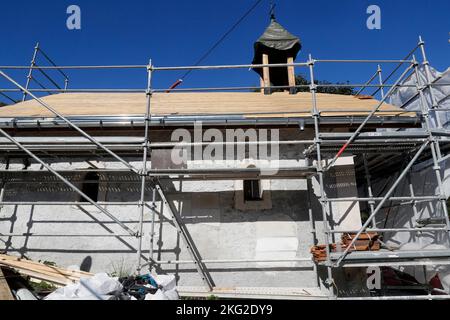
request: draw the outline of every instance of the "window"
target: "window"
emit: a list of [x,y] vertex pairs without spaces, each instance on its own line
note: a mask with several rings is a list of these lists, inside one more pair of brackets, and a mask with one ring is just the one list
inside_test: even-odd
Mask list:
[[[87,196],[95,202],[99,201],[98,200],[99,188],[99,176],[97,173],[93,172],[88,172],[85,177],[85,181],[83,182],[82,189],[81,191]],[[83,196],[80,201],[83,202],[88,202]]]
[[243,185],[244,201],[262,201],[261,182],[260,180],[244,180]]
[[[235,180],[235,192],[234,196],[235,206],[236,209],[244,211],[257,210],[268,210],[272,208],[271,193],[271,182],[269,179],[265,179],[261,180],[256,178],[244,180]],[[256,168],[256,164],[245,164],[247,168]]]

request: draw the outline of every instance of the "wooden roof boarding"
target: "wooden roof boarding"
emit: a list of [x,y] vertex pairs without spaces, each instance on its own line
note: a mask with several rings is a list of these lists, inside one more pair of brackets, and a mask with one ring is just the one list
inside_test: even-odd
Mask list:
[[[242,115],[249,118],[280,117],[311,117],[312,105],[312,98],[311,93],[300,93],[293,95],[283,92],[264,95],[260,93],[244,92],[225,92],[203,93],[198,92],[194,93],[154,93],[151,102],[152,115],[158,116],[219,115]],[[41,99],[65,116],[119,116],[144,115],[146,108],[146,95],[142,93],[63,93],[59,94],[46,96]],[[365,116],[380,102],[375,99],[360,99],[356,97],[347,95],[323,94],[317,93],[317,105],[322,116]],[[0,108],[0,118],[29,117],[54,117],[52,113],[35,100],[29,100]],[[388,104],[383,104],[376,116],[399,116],[412,117],[416,114]]]

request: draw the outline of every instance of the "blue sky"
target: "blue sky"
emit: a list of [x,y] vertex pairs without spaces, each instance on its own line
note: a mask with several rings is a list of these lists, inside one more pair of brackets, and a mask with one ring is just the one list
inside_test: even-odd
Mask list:
[[[131,64],[146,64],[151,57],[156,66],[192,65],[256,0],[213,1],[209,0],[183,1],[138,0],[118,1],[97,0],[43,1],[2,1],[1,7],[2,19],[0,34],[3,44],[0,53],[0,65],[29,65],[35,42],[40,41],[43,48],[59,65]],[[449,38],[450,26],[450,0],[423,1],[419,2],[402,0],[391,1],[373,0],[312,1],[280,0],[277,5],[277,20],[293,33],[301,38],[303,48],[296,61],[305,61],[309,52],[315,58],[332,59],[401,59],[417,43],[419,34],[423,36],[430,62],[438,71],[449,67],[450,47]],[[268,24],[269,1],[265,0],[215,51],[203,64],[233,64],[250,63],[253,55],[253,43],[260,35]],[[146,75],[144,71],[120,71],[100,72],[70,71],[71,86],[77,88],[144,88]],[[247,70],[234,71],[194,72],[186,80],[184,87],[258,85],[256,74]],[[375,70],[376,65],[342,65],[328,64],[317,67],[318,78],[335,82],[365,82]],[[66,8],[72,4],[80,5],[82,12],[82,28],[79,32],[66,29]],[[366,8],[372,4],[380,5],[382,15],[382,30],[368,30],[366,26]],[[166,88],[182,75],[182,71],[155,74],[155,87]],[[23,84],[25,81],[24,73],[9,72]],[[0,79],[1,87],[8,87],[7,83]],[[387,65],[382,67],[387,72],[391,65]]]

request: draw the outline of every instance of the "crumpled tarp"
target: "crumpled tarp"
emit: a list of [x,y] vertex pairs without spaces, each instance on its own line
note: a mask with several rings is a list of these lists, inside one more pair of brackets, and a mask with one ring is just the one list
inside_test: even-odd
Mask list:
[[261,52],[262,51],[273,49],[281,51],[287,51],[292,54],[292,57],[296,58],[297,55],[301,48],[301,44],[299,38],[293,35],[288,31],[280,24],[276,21],[272,20],[270,24],[267,28],[264,33],[255,43],[255,51]]

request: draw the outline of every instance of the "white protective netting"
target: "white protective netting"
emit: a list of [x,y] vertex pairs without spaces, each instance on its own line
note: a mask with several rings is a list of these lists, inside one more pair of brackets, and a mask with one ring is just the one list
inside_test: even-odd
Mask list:
[[[440,223],[444,222],[444,214],[442,206],[438,201],[431,202],[427,201],[421,202],[417,201],[415,211],[412,205],[393,206],[389,212],[388,219],[384,223],[386,228],[415,228],[424,223],[430,223],[430,218],[435,219]],[[418,232],[414,233],[404,232],[395,232],[385,233],[385,243],[399,250],[445,250],[450,248],[448,232]],[[439,195],[439,189],[431,160],[424,163],[416,164],[412,169],[410,175],[402,181],[395,191],[394,196],[410,196],[410,181],[414,189],[415,196]],[[422,111],[422,103],[416,87],[416,76],[414,74],[402,82],[402,85],[412,85],[412,87],[401,87],[395,90],[390,98],[389,103],[411,111]],[[423,283],[428,283],[437,273],[445,291],[450,292],[450,266],[446,265],[434,266],[404,267],[399,269],[410,274]],[[450,86],[433,86],[431,90],[434,97],[434,104],[428,87],[423,92],[423,98],[427,100],[425,107],[437,105],[441,109],[450,109]],[[443,129],[450,129],[450,111],[436,112],[429,112],[431,128],[437,128],[439,121]],[[445,196],[448,200],[450,193],[450,159],[441,163],[441,174]],[[432,84],[450,83],[450,67],[444,72],[440,72],[430,67],[431,79]],[[421,65],[417,68],[421,86],[425,85],[427,81],[425,66]],[[374,185],[374,190],[381,190],[386,181],[381,181]]]

